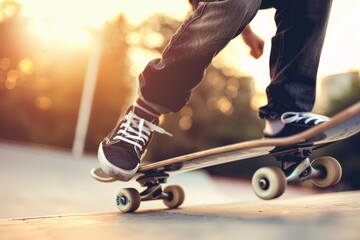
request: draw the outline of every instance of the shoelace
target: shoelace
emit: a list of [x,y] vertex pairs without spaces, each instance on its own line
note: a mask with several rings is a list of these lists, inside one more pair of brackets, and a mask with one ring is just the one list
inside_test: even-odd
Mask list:
[[312,121],[314,121],[314,125],[318,125],[319,123],[326,122],[330,120],[331,119],[325,116],[319,115],[312,113],[308,113],[290,112],[285,112],[281,117],[281,121],[286,124],[296,122],[304,121],[305,124],[308,124]]
[[[141,152],[143,148],[149,140],[151,132],[157,132],[161,134],[165,134],[171,136],[173,136],[160,127],[153,124],[146,120],[139,117],[134,113],[130,111],[125,117],[125,121],[120,125],[120,129],[117,134],[113,139],[115,140],[119,139],[124,141],[138,148]],[[141,142],[142,144],[138,143]]]

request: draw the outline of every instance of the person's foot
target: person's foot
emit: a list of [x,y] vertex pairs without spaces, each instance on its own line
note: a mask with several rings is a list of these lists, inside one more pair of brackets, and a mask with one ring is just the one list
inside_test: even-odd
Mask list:
[[328,117],[311,113],[305,112],[307,113],[293,112],[286,112],[282,114],[281,119],[267,119],[265,124],[264,137],[267,138],[276,138],[289,136],[297,134],[317,125],[330,120]]
[[159,122],[159,115],[152,113],[137,104],[128,109],[125,116],[120,119],[115,128],[100,144],[98,151],[98,157],[101,167],[108,175],[121,181],[129,181],[136,173],[140,164],[140,160],[144,153],[151,139],[154,132],[171,135],[158,126]]

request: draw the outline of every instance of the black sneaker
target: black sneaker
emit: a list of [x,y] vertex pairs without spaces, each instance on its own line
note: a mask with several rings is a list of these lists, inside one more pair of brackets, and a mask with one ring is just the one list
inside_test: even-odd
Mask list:
[[159,118],[154,118],[151,122],[140,117],[135,112],[135,108],[130,106],[125,116],[120,119],[115,128],[100,144],[98,151],[98,157],[101,167],[108,175],[121,181],[129,181],[136,173],[140,164],[140,160],[144,153],[151,139],[154,132],[171,135],[158,126],[159,122]]
[[268,134],[264,132],[264,137],[267,138],[277,138],[289,136],[297,134],[322,123],[330,120],[330,118],[312,113],[304,112],[306,113],[298,112],[286,112],[284,113],[283,113],[280,120],[284,125],[284,127],[278,132],[274,134]]

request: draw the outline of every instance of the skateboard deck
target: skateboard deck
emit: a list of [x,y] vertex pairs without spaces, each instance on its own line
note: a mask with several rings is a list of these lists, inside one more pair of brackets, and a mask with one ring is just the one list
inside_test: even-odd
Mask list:
[[[159,187],[169,176],[189,171],[226,163],[257,157],[270,155],[282,163],[281,169],[269,168],[265,168],[254,174],[253,181],[253,187],[255,192],[260,198],[267,199],[271,199],[277,197],[282,194],[288,182],[301,182],[312,178],[316,185],[325,187],[337,183],[341,177],[341,167],[336,160],[330,157],[325,157],[311,163],[309,157],[313,151],[333,143],[350,137],[360,132],[360,101],[352,106],[344,110],[332,117],[330,121],[321,124],[303,132],[292,136],[273,139],[266,138],[248,141],[189,154],[156,162],[141,165],[137,173],[134,177],[142,186],[146,186],[150,184]],[[97,181],[108,182],[117,181],[97,167],[91,170],[91,174]],[[159,199],[163,199],[166,205],[168,195],[160,189],[161,194]],[[176,194],[181,195],[182,190],[176,189],[170,189],[172,195]],[[324,170],[331,171],[332,179],[328,179],[329,173],[324,174]],[[277,179],[274,183],[270,185],[270,179]],[[144,197],[140,196],[140,201],[149,200]],[[131,193],[127,193],[120,198],[126,198]],[[124,206],[120,200],[120,207]],[[328,178],[324,177],[325,174]]]

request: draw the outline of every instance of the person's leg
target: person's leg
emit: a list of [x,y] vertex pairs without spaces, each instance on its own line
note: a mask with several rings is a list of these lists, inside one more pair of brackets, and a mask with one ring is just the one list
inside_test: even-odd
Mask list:
[[289,111],[300,112],[311,112],[315,101],[316,85],[316,79],[320,56],[325,36],[332,0],[273,0],[276,11],[275,19],[277,27],[277,33],[273,38],[270,59],[270,72],[271,82],[266,91],[268,99],[268,104],[260,108],[259,114],[261,118],[272,119],[276,119],[280,117],[282,113]]
[[172,38],[170,42],[164,51],[161,58],[152,60],[141,74],[139,78],[140,83],[139,90],[139,95],[141,99],[158,112],[163,113],[177,112],[188,102],[192,89],[199,84],[203,77],[204,72],[211,62],[214,56],[227,45],[230,40],[237,36],[246,25],[250,22],[257,12],[261,4],[261,0],[219,0],[217,1],[201,1],[196,9],[185,21]]
[[259,117],[266,119],[266,121],[264,133],[265,137],[281,137],[296,134],[322,122],[330,120],[325,117],[308,113],[303,114],[302,112],[310,112],[314,106],[316,90],[316,83],[317,71],[331,7],[332,0],[272,0],[275,8],[277,9],[275,17],[277,28],[277,32],[272,41],[272,45],[270,57],[270,72],[271,82],[266,90],[268,100],[268,104],[259,109]]
[[140,76],[139,98],[134,106],[130,107],[125,116],[121,117],[116,127],[104,140],[99,146],[98,157],[102,169],[111,176],[120,180],[129,181],[137,171],[142,156],[151,139],[153,132],[167,133],[158,126],[160,114],[175,112],[181,109],[188,102],[192,89],[203,79],[203,74],[214,56],[249,23],[259,9],[261,0],[219,0],[213,1],[201,2],[196,10],[185,21],[173,37],[163,53],[161,58],[151,61]]

